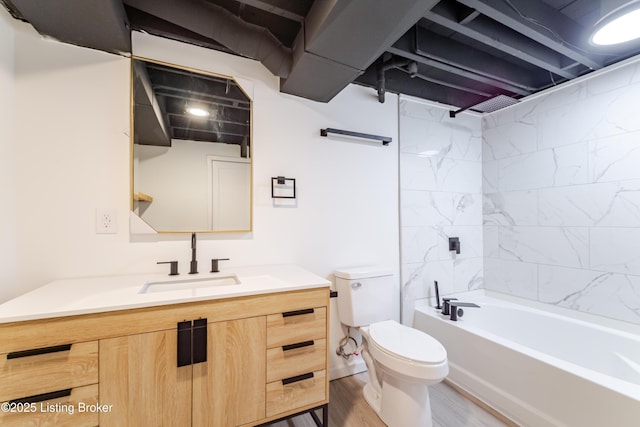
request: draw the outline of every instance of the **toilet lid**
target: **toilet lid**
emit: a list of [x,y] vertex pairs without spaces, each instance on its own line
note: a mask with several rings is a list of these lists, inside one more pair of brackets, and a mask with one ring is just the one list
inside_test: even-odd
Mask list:
[[430,364],[439,364],[446,360],[447,356],[446,351],[439,341],[424,332],[402,325],[392,320],[378,322],[370,325],[368,332],[370,338],[377,346],[381,350],[394,355],[414,362]]

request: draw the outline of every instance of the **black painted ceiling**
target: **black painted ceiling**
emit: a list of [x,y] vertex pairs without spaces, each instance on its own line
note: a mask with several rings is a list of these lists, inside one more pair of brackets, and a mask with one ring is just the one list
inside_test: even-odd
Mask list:
[[500,95],[519,99],[630,57],[640,52],[640,46],[635,42],[612,50],[595,49],[587,43],[589,30],[601,15],[599,0],[249,0],[105,0],[96,3],[83,0],[59,0],[55,2],[34,2],[30,0],[0,0],[14,17],[28,21],[41,33],[62,41],[112,52],[130,52],[130,30],[145,32],[259,60],[275,75],[281,77],[281,91],[324,102],[328,101],[350,82],[377,88],[381,102],[385,91],[407,94],[463,109]]

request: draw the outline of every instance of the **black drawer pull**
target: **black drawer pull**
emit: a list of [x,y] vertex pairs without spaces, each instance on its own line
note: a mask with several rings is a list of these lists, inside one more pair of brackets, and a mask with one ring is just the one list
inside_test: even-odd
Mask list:
[[203,319],[198,319],[193,321],[193,334],[192,332],[193,342],[192,363],[194,364],[206,362],[207,360],[207,319],[205,318]]
[[308,309],[307,309],[292,311],[282,313],[282,316],[285,317],[297,316],[298,315],[310,314],[314,313],[314,309],[312,308]]
[[177,327],[177,367],[179,367],[191,365],[192,361],[192,321],[184,321],[182,322],[178,322]]
[[30,403],[36,403],[54,399],[70,396],[72,389],[71,388],[47,393],[35,395],[18,399],[13,400],[8,402],[10,405]]
[[294,349],[301,348],[314,345],[314,340],[309,340],[311,341],[306,341],[282,346],[283,351],[293,350]]
[[62,345],[47,347],[40,348],[27,350],[14,352],[7,354],[6,358],[11,359],[46,354],[58,352],[69,351],[71,348],[71,344],[65,344],[67,345]]
[[293,377],[282,379],[282,384],[285,385],[301,381],[315,377],[313,376],[315,375],[312,372],[304,374]]

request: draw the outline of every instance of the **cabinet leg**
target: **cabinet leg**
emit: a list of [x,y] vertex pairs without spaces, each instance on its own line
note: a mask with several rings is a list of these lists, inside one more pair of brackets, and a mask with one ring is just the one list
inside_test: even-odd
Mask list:
[[315,409],[322,409],[322,420],[321,422],[314,410],[309,411],[309,413],[318,427],[328,427],[328,403],[317,408]]

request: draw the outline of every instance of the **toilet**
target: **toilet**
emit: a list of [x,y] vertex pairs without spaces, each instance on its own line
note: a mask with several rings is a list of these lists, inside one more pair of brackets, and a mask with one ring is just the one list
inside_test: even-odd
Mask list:
[[338,312],[343,325],[359,328],[363,338],[362,355],[368,369],[370,381],[365,386],[363,392],[365,400],[375,411],[384,423],[391,427],[431,427],[432,423],[428,387],[441,381],[448,375],[447,351],[436,339],[421,331],[403,325],[393,320],[397,288],[393,282],[393,276],[390,271],[373,267],[342,269],[335,272]]

